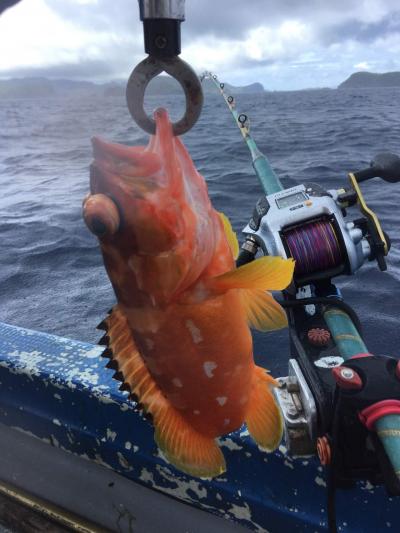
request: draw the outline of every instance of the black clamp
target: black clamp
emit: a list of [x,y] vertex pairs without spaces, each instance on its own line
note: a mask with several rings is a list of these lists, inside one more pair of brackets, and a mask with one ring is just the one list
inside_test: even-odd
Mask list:
[[374,429],[374,423],[382,416],[389,414],[400,414],[400,361],[391,357],[361,354],[348,360],[340,366],[333,368],[332,372],[337,385],[335,407],[335,411],[332,440],[335,447],[335,476],[339,484],[346,485],[350,480],[365,478],[376,484],[384,483],[389,495],[400,495],[400,482],[387,456],[383,446]]

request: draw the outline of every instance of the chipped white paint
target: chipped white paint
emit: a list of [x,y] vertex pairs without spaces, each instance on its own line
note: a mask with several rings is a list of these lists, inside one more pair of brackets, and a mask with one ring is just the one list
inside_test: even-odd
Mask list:
[[203,365],[204,372],[208,378],[210,378],[214,377],[214,371],[217,367],[217,365],[215,362],[211,361],[205,361]]
[[289,461],[286,459],[285,458],[284,465],[287,467],[293,470],[294,468],[293,464]]
[[250,435],[248,430],[247,428],[245,429],[244,430],[240,432],[240,437],[245,438],[243,437],[248,437]]
[[81,355],[86,358],[92,359],[100,357],[102,353],[104,350],[103,348],[98,346],[94,346],[92,349],[88,350],[80,350],[80,355]]
[[53,424],[57,425],[58,426],[62,426],[62,423],[59,421],[61,420],[59,420],[55,418],[55,419],[52,420]]
[[121,452],[117,452],[117,455],[119,463],[124,469],[128,471],[132,471],[133,469],[133,468],[128,461],[123,455]]
[[40,363],[46,359],[46,355],[36,349],[30,352],[24,351],[15,350],[8,353],[7,356],[15,359],[15,366],[11,367],[10,366],[8,361],[1,361],[1,366],[5,366],[12,372],[16,374],[24,374],[28,376],[32,381],[34,376],[39,376],[41,372],[40,369]]
[[[171,484],[176,485],[176,488],[172,487],[156,487],[160,490],[166,493],[182,499],[186,501],[191,502],[207,498],[207,488],[201,485],[201,483],[193,479],[188,480],[181,478],[170,472],[167,468],[157,465],[156,468],[160,475]],[[194,498],[188,494],[188,489],[198,497]]]
[[322,477],[318,476],[316,476],[315,480],[314,480],[316,484],[320,486],[325,487],[327,486],[325,481]]
[[221,447],[225,447],[232,451],[237,450],[242,450],[243,448],[244,447],[238,444],[233,440],[229,437],[227,437],[222,440],[223,439],[219,439],[219,442]]
[[54,399],[55,398],[59,400],[61,400],[62,399],[60,395],[58,393],[54,393],[53,397],[54,395]]
[[287,449],[286,446],[282,445],[280,445],[278,449],[279,449],[280,452],[284,455],[288,454],[287,453]]
[[364,481],[366,482],[361,482],[361,490],[370,491],[372,493],[374,493],[374,486],[368,481]]
[[45,437],[41,438],[39,437],[35,434],[30,431],[24,429],[17,426],[10,426],[11,428],[30,437],[32,437],[43,442],[47,444],[51,444],[51,440],[49,438]]
[[200,343],[203,339],[200,329],[195,325],[193,321],[189,319],[188,321],[187,319],[185,324],[190,333],[192,337],[193,342],[196,344]]
[[135,453],[139,450],[139,446],[134,445],[133,448],[133,452]]
[[106,431],[107,439],[112,441],[113,442],[115,441],[117,434],[115,431],[113,431],[109,428],[108,427]]
[[130,450],[132,449],[132,443],[128,441],[126,441],[124,445],[125,449]]
[[176,377],[172,379],[172,383],[175,387],[180,388],[184,387],[182,382],[179,378]]
[[149,484],[150,486],[154,486],[155,484],[154,480],[153,475],[150,471],[143,467],[139,476],[139,479],[145,483]]
[[227,513],[238,519],[252,521],[252,517],[251,512],[249,506],[245,501],[242,506],[236,505],[231,503],[230,505],[230,509],[228,509]]
[[94,459],[94,461],[98,464],[111,470],[113,470],[113,467],[104,461],[100,454],[95,454]]
[[225,405],[227,401],[227,397],[223,396],[219,397],[216,398],[217,403],[221,406]]

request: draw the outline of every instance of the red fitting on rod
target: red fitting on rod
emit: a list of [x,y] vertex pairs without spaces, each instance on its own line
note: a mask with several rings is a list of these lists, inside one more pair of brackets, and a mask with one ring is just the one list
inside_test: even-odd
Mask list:
[[366,408],[359,413],[359,417],[362,423],[370,430],[374,430],[374,426],[377,421],[381,418],[385,416],[395,414],[400,415],[400,400],[385,400],[376,403]]

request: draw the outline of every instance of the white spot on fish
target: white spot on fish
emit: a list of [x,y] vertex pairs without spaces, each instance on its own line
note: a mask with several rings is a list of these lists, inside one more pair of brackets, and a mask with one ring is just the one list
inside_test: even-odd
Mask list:
[[152,350],[153,349],[155,344],[153,340],[149,338],[145,338],[145,342],[146,346],[149,350]]
[[187,328],[191,334],[193,342],[196,344],[200,343],[203,339],[200,329],[196,326],[192,320],[186,320],[186,324],[185,322]]
[[225,404],[227,401],[227,397],[223,396],[224,397],[217,397],[216,399],[217,403],[221,406],[225,405]]
[[173,378],[172,382],[175,387],[181,388],[183,387],[183,383],[182,382],[179,378],[175,377],[177,378]]
[[200,411],[196,409],[196,410],[193,411],[193,414],[198,415],[200,414]]
[[315,479],[315,483],[320,486],[326,487],[326,483],[324,479],[322,477],[318,476]]
[[211,361],[206,361],[203,365],[204,371],[207,377],[210,378],[214,377],[213,371],[217,368],[217,364],[215,362]]

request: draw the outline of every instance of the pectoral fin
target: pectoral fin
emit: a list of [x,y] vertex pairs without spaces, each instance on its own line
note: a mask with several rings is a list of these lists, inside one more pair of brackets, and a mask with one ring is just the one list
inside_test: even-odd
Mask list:
[[239,245],[236,234],[233,229],[231,224],[227,216],[223,213],[219,211],[219,215],[224,227],[224,231],[230,248],[234,259],[238,258],[239,250]]
[[255,289],[251,290],[242,289],[240,292],[242,303],[245,309],[249,325],[251,327],[260,331],[271,331],[281,329],[287,327],[288,322],[286,313],[279,303],[275,300],[272,295],[264,291]]
[[122,311],[116,306],[111,313],[101,324],[101,328],[106,330],[105,338],[108,344],[104,356],[109,357],[110,361],[107,366],[117,371],[114,377],[122,381],[121,390],[130,390],[132,395],[141,405],[144,411],[151,415],[155,429],[155,441],[165,456],[175,467],[192,476],[205,477],[214,477],[223,473],[226,469],[224,457],[215,440],[200,434],[192,428],[172,405],[164,395],[147,368],[143,359],[136,346],[128,323]]
[[244,265],[238,268],[216,277],[212,280],[212,284],[216,289],[223,290],[227,290],[236,288],[249,289],[274,290],[284,290],[290,283],[293,277],[294,263],[293,259],[284,259],[280,257],[265,256]]

